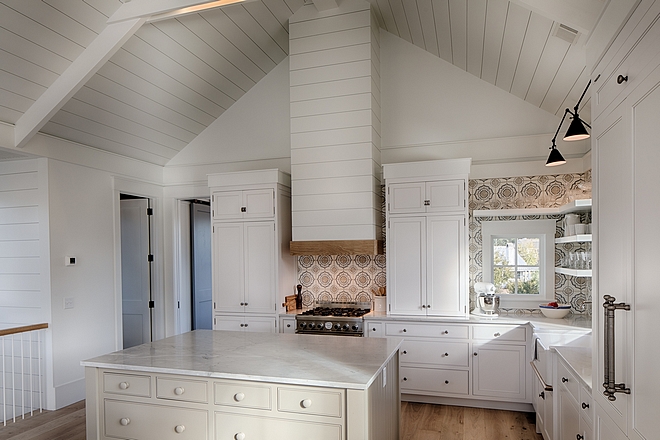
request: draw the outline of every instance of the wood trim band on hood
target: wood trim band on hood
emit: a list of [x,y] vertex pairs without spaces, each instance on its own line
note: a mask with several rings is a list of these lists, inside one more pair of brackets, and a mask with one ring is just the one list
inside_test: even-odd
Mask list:
[[290,255],[375,255],[383,253],[383,240],[324,240],[322,241],[290,241]]

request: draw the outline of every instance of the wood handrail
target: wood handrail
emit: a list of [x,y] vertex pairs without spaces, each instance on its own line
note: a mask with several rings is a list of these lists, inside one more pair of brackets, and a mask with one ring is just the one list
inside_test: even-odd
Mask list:
[[6,329],[0,329],[0,337],[15,334],[27,332],[36,330],[47,329],[49,325],[46,323],[42,323],[40,324],[36,324],[17,327]]

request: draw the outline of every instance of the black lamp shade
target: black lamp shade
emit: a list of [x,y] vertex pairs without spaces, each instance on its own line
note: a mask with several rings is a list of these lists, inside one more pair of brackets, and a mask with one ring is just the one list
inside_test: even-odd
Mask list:
[[563,157],[559,151],[559,150],[554,147],[552,147],[549,156],[546,163],[546,166],[556,166],[561,165],[566,163],[566,161]]
[[563,139],[565,141],[574,141],[586,139],[590,137],[590,135],[587,131],[582,121],[579,116],[575,115]]

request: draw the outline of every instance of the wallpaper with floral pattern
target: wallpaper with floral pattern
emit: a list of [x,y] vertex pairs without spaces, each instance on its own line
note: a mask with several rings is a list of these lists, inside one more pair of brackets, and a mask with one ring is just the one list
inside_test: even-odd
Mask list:
[[[483,280],[483,265],[482,261],[483,247],[481,232],[482,221],[499,220],[550,219],[561,220],[564,215],[541,215],[498,217],[472,217],[472,210],[519,208],[547,208],[558,207],[575,199],[590,198],[591,171],[581,174],[569,174],[541,176],[483,179],[473,179],[469,181],[469,266],[470,304],[473,309],[476,295],[473,288],[475,283]],[[585,307],[585,301],[591,301],[591,278],[569,276],[555,273],[555,297],[558,302],[570,304],[573,313],[588,313],[591,307]],[[555,246],[555,266],[559,266],[564,256],[574,251],[590,251],[590,243],[564,243]],[[555,237],[562,237],[564,233],[562,223],[558,220]],[[583,213],[581,217],[581,223],[591,223],[591,213]],[[519,314],[536,311],[538,309],[503,310]]]

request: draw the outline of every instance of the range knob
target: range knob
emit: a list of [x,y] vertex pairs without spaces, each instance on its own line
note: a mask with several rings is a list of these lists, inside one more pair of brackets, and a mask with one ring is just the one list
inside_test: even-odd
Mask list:
[[348,324],[344,324],[342,327],[342,330],[346,331],[350,329],[348,328],[350,328]]
[[307,323],[303,322],[299,324],[299,325],[301,329],[305,329],[307,327]]
[[318,323],[316,326],[317,329],[322,329],[324,325],[322,323]]
[[358,331],[359,328],[358,325],[354,325],[350,328],[354,331]]
[[341,325],[337,323],[335,325],[334,323],[334,328],[335,330],[339,330],[341,329]]

